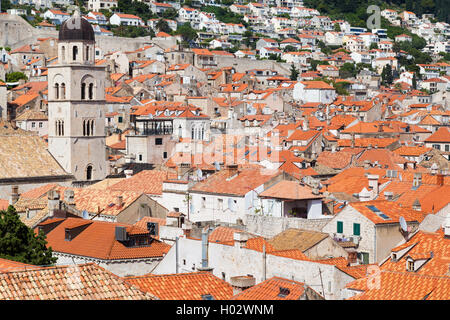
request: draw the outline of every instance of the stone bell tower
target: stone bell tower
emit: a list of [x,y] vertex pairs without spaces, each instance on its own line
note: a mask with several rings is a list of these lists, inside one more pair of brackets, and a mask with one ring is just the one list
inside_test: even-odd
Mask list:
[[98,180],[105,178],[108,173],[108,164],[106,158],[105,133],[105,67],[95,66],[95,40],[93,28],[87,20],[81,18],[77,10],[72,17],[62,24],[59,32],[58,51],[58,64],[48,66],[48,108],[49,130],[48,144],[50,153],[68,173],[74,175],[77,181]]

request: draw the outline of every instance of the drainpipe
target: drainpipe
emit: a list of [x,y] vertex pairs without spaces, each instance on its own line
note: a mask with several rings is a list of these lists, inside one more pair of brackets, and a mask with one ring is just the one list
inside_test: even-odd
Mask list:
[[175,262],[176,266],[176,272],[174,273],[178,274],[179,273],[178,266],[179,266],[178,263],[179,249],[178,251],[179,247],[178,249],[179,243],[179,237],[176,237],[175,244],[175,254],[176,258],[175,256],[176,264]]
[[263,248],[262,252],[263,256],[263,277],[262,281],[265,281],[266,279],[266,248],[265,244],[263,244]]

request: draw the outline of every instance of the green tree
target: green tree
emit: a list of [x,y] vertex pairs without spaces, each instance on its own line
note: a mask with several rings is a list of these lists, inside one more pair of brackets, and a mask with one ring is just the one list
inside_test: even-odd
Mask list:
[[382,75],[381,73],[382,83],[385,85],[391,85],[393,82],[393,77],[392,68],[390,64],[387,64],[384,68],[383,66]]
[[42,231],[36,234],[33,230],[29,228],[22,222],[21,222],[18,214],[13,206],[9,206],[7,210],[0,211],[0,257],[6,259],[12,260],[24,263],[36,265],[50,265],[55,263],[57,259],[52,256],[52,249],[46,247],[47,243],[46,238]]
[[6,74],[5,78],[6,82],[16,82],[22,79],[25,80],[27,80],[27,78],[25,74],[21,72],[12,72],[7,74]]
[[378,49],[379,48],[377,43],[371,43],[370,46],[369,50],[370,48],[370,50],[374,49]]
[[297,68],[292,63],[290,70],[291,74],[290,75],[290,80],[294,81],[298,79],[299,72]]
[[416,90],[417,88],[417,84],[416,73],[413,74],[412,85],[413,89]]
[[356,67],[355,67],[354,63],[348,63],[348,62],[343,64],[339,71],[339,76],[342,78],[346,78],[355,77],[357,73]]
[[162,19],[159,19],[156,25],[156,29],[163,32],[170,33],[172,30],[169,26],[166,20]]
[[166,19],[171,19],[171,20],[175,19],[178,15],[178,11],[173,8],[168,8],[170,9],[166,10],[162,13],[162,17]]
[[182,36],[183,40],[184,41],[188,42],[189,41],[195,40],[198,36],[197,31],[191,27],[190,23],[188,22],[187,22],[180,26],[179,25],[175,33],[175,34],[180,35]]
[[1,10],[2,12],[6,12],[8,9],[12,9],[13,7],[10,1],[11,0],[0,0],[1,2]]
[[339,32],[341,32],[341,28],[339,24],[340,23],[335,23],[334,26],[334,31]]

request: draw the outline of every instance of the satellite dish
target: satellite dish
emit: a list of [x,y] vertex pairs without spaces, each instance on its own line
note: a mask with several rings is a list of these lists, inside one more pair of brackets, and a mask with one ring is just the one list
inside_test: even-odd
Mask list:
[[199,169],[198,168],[197,173],[198,178],[202,178],[203,174],[202,176],[202,171],[203,170]]
[[89,218],[88,213],[86,210],[83,210],[82,214],[82,218],[84,219],[88,219]]
[[401,227],[403,231],[408,232],[408,229],[407,224],[404,218],[402,217],[404,216],[400,216],[399,220],[400,226]]
[[231,198],[229,198],[228,201],[228,206],[231,211],[234,212],[236,211],[235,204],[234,200]]

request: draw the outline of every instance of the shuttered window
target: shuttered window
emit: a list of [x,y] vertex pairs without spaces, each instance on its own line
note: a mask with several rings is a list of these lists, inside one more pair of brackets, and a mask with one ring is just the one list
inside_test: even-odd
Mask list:
[[341,221],[337,221],[337,233],[343,233],[343,222]]
[[358,223],[354,223],[353,226],[353,235],[360,236],[360,224]]

